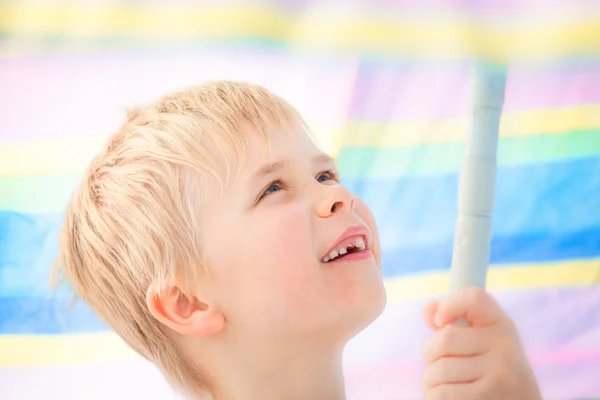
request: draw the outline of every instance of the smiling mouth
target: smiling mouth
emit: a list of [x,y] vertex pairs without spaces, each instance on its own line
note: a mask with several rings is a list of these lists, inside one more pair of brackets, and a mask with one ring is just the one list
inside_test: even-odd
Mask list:
[[365,238],[361,234],[353,237],[348,238],[341,243],[337,248],[331,251],[324,257],[323,256],[322,262],[326,263],[338,260],[343,258],[349,255],[361,252],[366,250]]

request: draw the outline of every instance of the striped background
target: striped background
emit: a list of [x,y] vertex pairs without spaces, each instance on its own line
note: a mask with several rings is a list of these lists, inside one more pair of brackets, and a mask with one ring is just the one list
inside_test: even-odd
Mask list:
[[5,1],[0,4],[0,399],[174,398],[154,369],[135,357],[82,303],[69,310],[70,292],[49,293],[47,282],[49,268],[56,251],[57,233],[66,201],[83,168],[102,142],[121,122],[126,106],[148,102],[167,92],[210,79],[242,79],[259,83],[290,100],[307,118],[325,149],[338,157],[345,184],[372,206],[381,230],[384,268],[390,302],[382,318],[350,344],[346,361],[349,399],[420,398],[420,347],[429,334],[420,318],[420,306],[426,299],[446,293],[456,208],[458,169],[468,121],[468,62],[475,54],[494,58],[509,54],[511,61],[501,133],[493,244],[489,286],[518,324],[547,399],[581,399],[600,394],[600,96],[600,2],[589,0],[448,0],[216,1],[163,0],[109,2]]

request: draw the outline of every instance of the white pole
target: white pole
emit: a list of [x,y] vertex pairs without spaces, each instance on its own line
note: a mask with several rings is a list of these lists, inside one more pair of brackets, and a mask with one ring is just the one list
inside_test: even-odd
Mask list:
[[471,95],[472,119],[466,142],[459,179],[458,196],[458,216],[456,224],[451,272],[451,291],[455,292],[470,287],[485,288],[490,253],[496,172],[497,163],[496,159],[500,118],[503,105],[506,80],[506,66],[483,62],[476,62],[472,71]]

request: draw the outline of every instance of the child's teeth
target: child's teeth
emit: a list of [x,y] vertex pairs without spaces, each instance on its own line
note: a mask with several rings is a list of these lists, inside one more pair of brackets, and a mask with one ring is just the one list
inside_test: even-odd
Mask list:
[[363,239],[359,237],[355,241],[355,247],[359,248],[361,250],[365,250],[366,247]]
[[323,262],[331,261],[339,256],[344,255],[348,253],[348,248],[355,248],[361,251],[365,250],[366,246],[363,238],[359,237],[355,239],[353,246],[352,244],[351,244],[341,248],[338,250],[333,250],[322,259]]

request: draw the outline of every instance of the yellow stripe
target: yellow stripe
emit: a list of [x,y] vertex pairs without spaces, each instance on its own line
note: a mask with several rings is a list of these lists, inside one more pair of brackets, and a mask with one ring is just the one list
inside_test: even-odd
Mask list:
[[93,362],[114,361],[130,359],[137,355],[114,333],[98,333],[93,334],[43,335],[10,335],[0,336],[0,367],[13,366],[31,366],[65,364],[77,364]]
[[[374,146],[382,148],[388,148],[430,143],[463,142],[468,128],[469,118],[457,118],[456,119],[395,122],[391,123],[377,122],[350,122],[338,137],[338,146]],[[588,105],[576,107],[560,109],[510,113],[502,115],[500,127],[500,137],[523,137],[542,134],[555,134],[568,131],[595,128],[600,127],[600,105]]]
[[0,9],[0,29],[10,35],[66,36],[74,38],[124,36],[142,37],[147,36],[160,40],[168,37],[177,39],[202,38],[209,40],[228,38],[257,37],[287,42],[291,45],[329,52],[333,49],[352,51],[377,51],[432,58],[477,55],[490,58],[513,57],[544,57],[583,53],[600,53],[600,20],[592,15],[557,21],[550,12],[546,21],[539,22],[540,16],[532,19],[535,23],[507,23],[502,26],[499,22],[488,23],[483,19],[461,17],[447,12],[438,19],[430,12],[417,13],[407,18],[398,13],[387,16],[383,14],[367,16],[363,13],[333,13],[317,8],[309,14],[302,13],[290,14],[259,6],[168,8],[89,7],[70,5],[47,6],[13,3]]
[[[408,122],[378,123],[351,121],[345,126],[330,124],[310,124],[325,151],[331,153],[343,146],[397,147],[425,143],[463,142],[469,120],[464,119],[424,120]],[[52,141],[4,143],[0,144],[0,175],[56,174],[78,172],[84,170],[94,155],[100,151],[105,140],[96,137],[88,139],[65,139]],[[521,137],[539,134],[551,134],[574,130],[587,129],[600,127],[600,105],[590,105],[563,109],[523,112],[503,115],[500,134],[504,137]]]
[[[46,335],[0,335],[0,367],[7,366],[73,364],[102,361],[115,361],[132,358],[136,356],[117,336],[111,333],[92,334]],[[533,266],[493,267],[489,269],[488,288],[491,292],[509,289],[544,289],[564,287],[600,285],[600,259],[596,260]],[[386,282],[386,288],[390,303],[446,294],[449,287],[449,274],[445,272],[404,278]]]
[[[520,289],[529,288],[538,289],[575,286],[600,285],[600,259],[596,260],[539,265],[491,267],[488,271],[487,289],[491,291],[499,291],[509,289]],[[450,286],[450,278],[449,273],[440,273],[424,274],[385,282],[389,301],[401,301],[425,297],[442,295],[448,291]]]
[[[93,157],[103,149],[108,137],[92,136],[86,139],[63,139],[36,141],[0,143],[0,175],[37,175],[56,174],[77,173],[83,171],[89,164]],[[331,152],[333,147],[333,132],[340,130],[340,124],[324,124],[309,124],[321,148],[327,152]]]
[[0,143],[0,175],[56,174],[74,172],[80,172],[85,169],[95,155],[102,150],[106,139],[91,138],[86,140],[82,139],[61,139],[53,141],[46,141],[6,143]]

